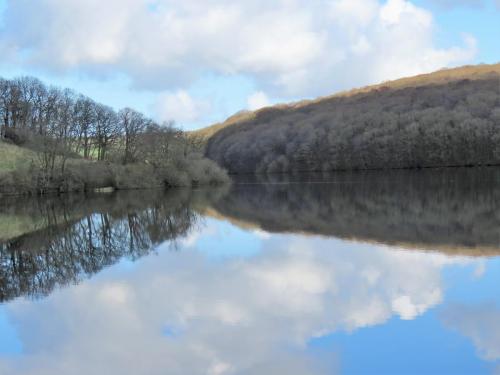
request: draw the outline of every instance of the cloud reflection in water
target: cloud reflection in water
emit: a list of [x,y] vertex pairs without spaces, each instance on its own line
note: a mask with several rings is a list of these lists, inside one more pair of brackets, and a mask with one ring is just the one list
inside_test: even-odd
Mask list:
[[264,373],[317,374],[329,373],[339,365],[330,359],[308,355],[307,348],[309,340],[340,331],[349,332],[383,323],[395,316],[405,319],[414,319],[442,301],[443,295],[442,270],[444,266],[476,262],[468,258],[396,250],[377,245],[362,244],[312,236],[290,235],[254,235],[260,240],[260,251],[249,257],[226,257],[216,263],[196,248],[208,237],[217,235],[218,228],[203,233],[180,252],[163,252],[139,261],[134,268],[124,271],[117,266],[80,285],[57,291],[40,302],[19,300],[6,306],[8,314],[15,327],[24,346],[23,356],[2,358],[0,369],[9,374],[87,374],[91,373],[126,374],[260,374]]

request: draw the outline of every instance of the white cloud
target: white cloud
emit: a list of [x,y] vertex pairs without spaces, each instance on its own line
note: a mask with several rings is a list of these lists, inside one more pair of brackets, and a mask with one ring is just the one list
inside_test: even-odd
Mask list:
[[271,233],[265,231],[261,229],[256,229],[251,232],[256,236],[261,239],[266,240],[272,237]]
[[211,107],[209,102],[205,100],[198,100],[192,97],[187,91],[180,90],[174,93],[165,93],[159,95],[154,110],[155,108],[156,117],[161,121],[173,120],[180,125],[186,122],[193,122],[198,120],[208,113]]
[[500,326],[498,323],[500,320],[500,309],[494,305],[489,304],[485,305],[472,306],[456,305],[449,306],[442,314],[442,318],[447,325],[472,340],[481,358],[492,361],[500,360]]
[[245,0],[237,2],[226,0],[150,0],[113,0],[104,2],[96,0],[10,0],[5,16],[6,27],[1,40],[5,56],[16,54],[18,63],[55,70],[85,71],[101,76],[118,72],[128,75],[136,87],[163,90],[174,87],[186,87],[205,73],[220,75],[240,74],[252,77],[258,86],[274,96],[311,96],[330,93],[336,90],[441,68],[470,61],[475,53],[475,45],[470,41],[451,48],[437,47],[434,42],[434,21],[431,13],[405,0],[334,0],[327,2],[314,2],[299,0],[272,2],[261,0]]
[[[142,260],[129,274],[109,272],[81,285],[55,292],[44,300],[37,303],[19,300],[6,306],[9,321],[14,322],[24,346],[24,354],[14,357],[0,357],[0,368],[10,374],[87,374],[91,373],[150,374],[184,374],[285,373],[293,375],[331,373],[331,369],[322,371],[303,349],[311,339],[339,331],[349,331],[384,323],[394,315],[411,320],[442,300],[441,270],[444,265],[473,261],[433,254],[391,251],[379,246],[361,245],[335,240],[289,235],[273,235],[263,242],[263,249],[253,257],[245,258],[236,257],[214,262],[196,250],[183,249],[179,252],[166,252]],[[173,334],[163,335],[165,329]]]
[[264,92],[260,91],[258,91],[249,96],[247,100],[248,109],[251,110],[256,110],[270,105],[270,102],[268,97]]
[[380,10],[380,18],[383,24],[387,26],[393,26],[401,24],[405,17],[411,16],[415,19],[413,21],[418,25],[420,25],[424,28],[428,28],[432,23],[432,16],[430,13],[415,6],[412,3],[398,0],[389,0]]

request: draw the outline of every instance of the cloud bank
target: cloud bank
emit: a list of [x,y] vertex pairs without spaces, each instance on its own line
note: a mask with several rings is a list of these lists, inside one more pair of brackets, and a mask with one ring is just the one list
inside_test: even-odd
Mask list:
[[4,16],[5,26],[0,42],[4,58],[19,65],[41,68],[54,72],[85,72],[96,77],[105,77],[118,73],[128,75],[134,87],[151,90],[184,89],[207,73],[227,76],[239,74],[251,77],[267,95],[304,97],[330,93],[335,90],[433,70],[470,61],[476,53],[475,39],[466,35],[462,44],[445,48],[434,43],[435,24],[431,13],[407,0],[335,0],[329,1],[283,0],[272,2],[261,0],[244,0],[236,2],[227,0],[111,0],[104,2],[97,0],[10,0]]

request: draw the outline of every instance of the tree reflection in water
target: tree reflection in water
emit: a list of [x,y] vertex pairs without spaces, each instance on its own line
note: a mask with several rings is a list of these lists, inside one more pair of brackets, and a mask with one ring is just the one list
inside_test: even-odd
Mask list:
[[[36,224],[37,229],[13,238],[5,239],[0,244],[0,303],[21,296],[36,298],[49,294],[54,288],[70,284],[95,274],[125,257],[131,260],[135,260],[152,252],[159,245],[166,242],[175,247],[176,240],[185,236],[200,222],[200,215],[194,210],[194,206],[207,204],[203,201],[213,199],[221,191],[211,190],[194,192],[187,190],[173,190],[166,193],[156,191],[119,193],[111,195],[97,195],[93,197],[77,196],[20,202],[16,201],[2,201],[2,212],[18,217],[29,216]],[[4,238],[9,236],[4,233]]]

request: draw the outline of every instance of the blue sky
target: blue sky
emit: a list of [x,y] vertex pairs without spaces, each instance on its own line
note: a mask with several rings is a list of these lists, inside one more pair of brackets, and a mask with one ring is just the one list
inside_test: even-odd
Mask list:
[[464,64],[493,63],[500,61],[498,42],[500,35],[500,0],[280,0],[275,1],[253,0],[186,0],[182,2],[169,0],[0,0],[0,54],[0,75],[7,78],[23,75],[34,75],[51,84],[70,87],[117,109],[129,105],[160,121],[173,119],[183,128],[192,129],[218,122],[240,110],[258,108],[270,104],[326,95],[338,91],[381,81]]

